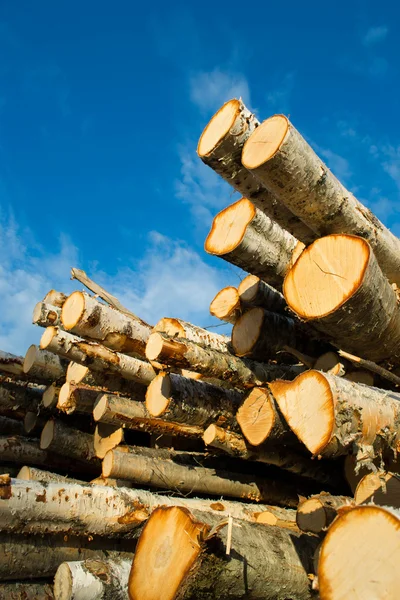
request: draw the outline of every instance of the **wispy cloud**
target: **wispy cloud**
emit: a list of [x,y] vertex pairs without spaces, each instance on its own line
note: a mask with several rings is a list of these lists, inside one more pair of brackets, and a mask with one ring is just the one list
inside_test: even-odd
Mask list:
[[292,92],[294,88],[295,82],[295,76],[293,72],[288,72],[278,84],[274,90],[270,91],[267,95],[267,101],[272,112],[278,112],[288,114],[290,109],[290,100]]
[[393,179],[397,186],[400,191],[400,146],[396,147],[389,145],[387,145],[382,148],[382,150],[384,157],[382,165],[386,173]]
[[388,27],[381,25],[383,26],[377,26],[369,28],[364,35],[362,40],[364,45],[371,46],[380,42],[384,41],[388,34]]
[[224,103],[233,98],[237,98],[241,97],[246,105],[250,106],[250,95],[249,86],[247,80],[242,74],[224,71],[217,67],[213,70],[209,72],[198,72],[190,78],[190,100],[204,113],[212,113],[219,109]]

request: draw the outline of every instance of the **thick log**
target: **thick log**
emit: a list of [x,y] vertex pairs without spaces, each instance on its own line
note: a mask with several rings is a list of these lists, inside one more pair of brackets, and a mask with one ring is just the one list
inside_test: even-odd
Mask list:
[[311,497],[300,502],[297,508],[296,521],[298,526],[301,531],[318,534],[330,526],[338,514],[338,510],[344,507],[350,507],[355,505],[354,499],[344,496],[333,496],[327,493],[323,492],[322,493]]
[[168,434],[175,436],[200,438],[203,434],[203,428],[201,427],[169,422],[164,420],[151,418],[145,407],[144,403],[131,400],[131,399],[109,394],[100,394],[97,399],[94,407],[93,414],[94,420],[129,429],[138,430],[161,435]]
[[50,290],[46,295],[43,300],[42,303],[53,305],[59,308],[63,308],[62,307],[67,298],[67,295],[64,294],[55,290]]
[[242,359],[226,353],[221,353],[214,350],[202,348],[187,340],[173,339],[158,331],[150,335],[146,350],[146,356],[151,361],[155,360],[167,365],[171,365],[188,369],[229,382],[240,387],[251,387],[282,377],[289,379],[295,377],[304,370],[303,367],[260,363],[247,359]]
[[134,399],[144,401],[145,397],[146,387],[142,384],[124,379],[115,374],[106,373],[98,371],[91,371],[90,368],[75,362],[71,361],[68,366],[66,374],[66,382],[72,384],[78,385],[80,384],[100,388],[106,391],[116,392],[130,396]]
[[51,385],[47,387],[43,394],[42,399],[42,403],[43,407],[48,409],[55,408],[57,405],[60,388],[56,383],[52,383]]
[[126,479],[142,485],[159,488],[172,492],[201,494],[246,499],[261,502],[270,502],[281,506],[296,507],[298,503],[298,499],[295,488],[289,484],[266,479],[255,476],[198,466],[188,466],[167,460],[154,457],[116,450],[111,450],[103,460],[103,477],[112,477]]
[[313,241],[316,236],[304,223],[281,203],[242,165],[241,156],[243,145],[259,124],[258,120],[245,106],[241,100],[233,99],[225,104],[213,117],[203,132],[198,144],[197,152],[202,161],[216,172],[239,192],[250,200],[262,211],[281,226],[306,243]]
[[274,448],[254,447],[247,445],[243,437],[234,432],[228,431],[212,424],[204,432],[203,439],[206,445],[222,450],[232,456],[246,460],[254,461],[276,466],[295,474],[312,479],[326,485],[333,487],[337,481],[339,485],[344,483],[338,475],[338,472],[333,469],[328,470],[326,465],[313,461],[298,454],[296,454],[278,446]]
[[23,364],[24,360],[22,357],[18,356],[2,351],[0,351],[0,372],[7,373],[18,376],[24,378]]
[[318,237],[332,233],[345,233],[358,235],[369,241],[387,278],[400,286],[400,240],[393,234],[339,182],[286,117],[282,115],[276,115],[265,121],[252,135],[243,147],[242,164],[273,194],[316,233]]
[[54,473],[29,466],[23,466],[19,471],[16,477],[20,479],[28,481],[49,482],[81,483],[85,483],[83,481],[67,477]]
[[136,535],[135,531],[148,517],[154,509],[160,506],[180,506],[215,513],[225,519],[230,513],[233,518],[254,521],[258,513],[269,509],[268,505],[228,501],[224,499],[220,501],[158,495],[144,490],[112,488],[107,486],[85,485],[66,483],[43,483],[4,478],[0,485],[0,528],[4,531],[30,534],[55,533],[65,533],[81,535],[97,535],[109,537]]
[[89,367],[94,371],[107,372],[114,373],[126,379],[136,381],[143,384],[149,384],[156,374],[152,366],[146,362],[120,353],[115,352],[98,343],[85,341],[80,338],[58,328],[54,327],[48,327],[45,331],[41,339],[40,345],[42,349],[47,349],[56,354],[73,361]]
[[81,384],[77,385],[69,383],[65,383],[60,389],[58,397],[57,406],[58,410],[67,414],[80,413],[88,414],[92,413],[95,401],[99,393],[100,389],[87,386]]
[[107,347],[122,353],[144,356],[145,346],[151,330],[150,326],[111,307],[106,305],[84,292],[76,291],[69,296],[63,306],[61,316],[63,327],[79,336],[100,341]]
[[318,569],[319,592],[321,600],[347,600],[351,598],[370,599],[397,599],[400,582],[400,573],[398,568],[399,554],[400,520],[398,513],[391,509],[371,505],[357,507],[346,512],[332,524],[321,546]]
[[234,265],[254,275],[259,276],[262,280],[279,289],[282,287],[284,276],[304,249],[304,245],[259,210],[247,198],[242,198],[217,214],[213,221],[212,226],[205,243],[205,250],[210,254],[220,257]]
[[318,240],[308,247],[286,278],[284,286],[284,294],[290,308],[315,328],[331,338],[338,347],[376,362],[387,360],[392,364],[400,364],[400,313],[397,295],[379,266],[370,245],[363,238],[347,235],[332,235]]
[[47,327],[52,325],[57,326],[61,325],[61,308],[53,305],[42,302],[38,302],[34,307],[32,319],[32,323],[42,327]]
[[104,458],[108,451],[113,449],[123,443],[124,437],[123,429],[121,427],[105,423],[99,423],[96,427],[93,442],[95,455],[100,459]]
[[88,464],[89,469],[100,467],[100,462],[95,453],[93,435],[69,427],[60,421],[53,418],[48,420],[42,432],[40,440],[40,448],[43,450],[50,450],[64,456],[81,461]]
[[269,386],[282,414],[293,431],[312,454],[331,458],[355,452],[361,464],[370,464],[375,457],[397,451],[399,446],[400,426],[400,394],[351,382],[339,377],[317,371],[311,370],[302,374],[292,382],[280,381],[272,382]]
[[103,539],[89,540],[82,538],[58,535],[38,536],[9,535],[4,533],[0,533],[0,581],[17,579],[22,580],[54,576],[60,564],[67,561],[74,561],[90,559],[98,559],[117,558],[119,554],[132,560],[134,553],[121,552],[125,545]]
[[176,318],[163,318],[154,326],[153,331],[160,331],[165,333],[169,336],[187,339],[203,347],[217,350],[223,352],[229,352],[230,337],[213,332],[212,332]]
[[312,569],[312,557],[318,542],[309,536],[299,536],[284,529],[258,524],[250,525],[244,522],[225,521],[176,507],[155,510],[144,528],[137,546],[129,580],[129,596],[131,600],[173,600],[177,598],[184,600],[208,599],[217,598],[221,600],[241,599],[264,600],[309,600],[312,596],[308,574]]
[[38,411],[28,411],[25,415],[23,422],[23,426],[24,432],[32,437],[38,437],[42,430],[45,424],[47,419],[41,415]]
[[30,387],[30,384],[24,385],[18,385],[13,382],[2,379],[0,382],[0,415],[21,420],[23,419],[27,411],[38,408],[41,396],[41,388]]
[[0,600],[54,600],[53,587],[52,583],[45,583],[42,581],[38,582],[11,582],[0,584]]
[[388,506],[398,509],[400,508],[400,476],[394,473],[377,471],[379,472],[370,472],[361,479],[358,484],[354,495],[356,504],[373,503],[377,505]]
[[235,415],[243,396],[239,391],[226,389],[200,381],[186,378],[172,373],[159,373],[146,390],[146,409],[151,417],[184,424],[205,427],[214,422],[223,427],[238,429]]
[[238,287],[238,292],[241,305],[247,308],[260,307],[272,312],[282,314],[286,316],[290,316],[285,298],[280,292],[260,279],[259,277],[250,274],[243,279]]
[[218,292],[211,302],[209,309],[211,315],[223,321],[230,323],[235,323],[242,313],[239,295],[236,287],[230,286],[224,288]]
[[12,437],[0,437],[0,455],[3,462],[20,465],[26,464],[28,465],[50,467],[60,469],[71,470],[71,467],[78,469],[79,465],[70,461],[66,458],[58,455],[52,452],[50,453],[45,451],[40,448],[37,440],[30,440],[25,437],[14,436]]
[[121,558],[105,559],[96,558],[83,561],[67,562],[62,563],[57,570],[54,580],[54,596],[55,600],[68,600],[74,598],[83,598],[83,600],[127,600],[128,596],[128,581],[133,559],[130,560]]
[[24,423],[22,421],[3,416],[0,415],[0,436],[10,436],[14,435],[21,436],[25,435]]
[[66,369],[66,362],[60,359],[60,357],[46,350],[38,348],[36,345],[31,345],[26,353],[23,366],[23,370],[30,380],[36,380],[46,382],[53,382],[65,377]]
[[260,307],[248,309],[236,322],[232,331],[232,347],[235,354],[240,357],[247,356],[259,361],[265,361],[275,357],[287,347],[308,355],[319,355],[323,347],[321,343],[308,337],[303,326],[290,317],[270,312]]

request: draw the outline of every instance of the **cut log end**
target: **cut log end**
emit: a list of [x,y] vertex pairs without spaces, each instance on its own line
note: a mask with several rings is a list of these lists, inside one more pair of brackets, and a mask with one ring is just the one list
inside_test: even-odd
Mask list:
[[400,571],[398,567],[400,556],[400,520],[388,510],[371,505],[355,508],[347,512],[334,522],[327,534],[321,547],[318,572],[319,591],[321,600],[346,600],[353,598],[356,590],[358,598],[398,598],[400,583]]
[[43,407],[48,408],[52,408],[56,406],[57,402],[57,399],[58,387],[54,384],[49,385],[43,393],[42,400]]
[[61,320],[65,329],[70,330],[74,328],[79,322],[84,312],[85,308],[85,297],[83,293],[79,291],[75,291],[67,299],[64,304],[62,308],[61,316]]
[[32,433],[32,432],[35,428],[38,422],[38,417],[37,412],[29,411],[25,414],[24,421],[24,429],[27,434]]
[[253,204],[247,198],[242,198],[217,214],[213,221],[211,229],[205,241],[205,249],[207,253],[218,256],[224,255],[235,249],[241,242],[245,234],[248,225],[256,214],[256,210]]
[[251,304],[254,300],[256,298],[261,281],[259,277],[250,274],[243,279],[240,284],[238,288],[239,297],[241,301],[246,304]]
[[206,445],[210,445],[215,441],[218,436],[218,432],[219,428],[214,424],[212,424],[208,426],[204,432],[203,436],[203,440]]
[[150,384],[147,390],[146,397],[146,407],[151,416],[158,417],[162,415],[167,409],[170,402],[171,390],[171,384],[169,375],[166,373],[159,373]]
[[201,536],[208,529],[201,523],[197,523],[186,509],[178,507],[170,507],[166,508],[159,508],[154,511],[151,518],[145,526],[137,546],[128,584],[129,596],[131,600],[173,600],[177,593],[185,577],[194,564],[202,549]]
[[112,451],[108,451],[105,455],[102,461],[102,478],[106,478],[110,477],[112,472],[113,472],[114,456],[114,452]]
[[162,351],[165,345],[162,335],[154,331],[150,336],[146,346],[146,358],[150,361],[155,361],[158,357]]
[[53,440],[54,436],[55,423],[53,419],[50,419],[45,425],[42,431],[42,433],[40,439],[40,448],[43,450],[48,449],[51,444]]
[[120,445],[124,440],[124,435],[123,428],[107,423],[99,423],[96,427],[94,435],[94,447],[95,453],[98,458],[103,459],[109,451]]
[[354,495],[356,504],[360,504],[372,502],[378,505],[389,506],[400,509],[400,480],[398,475],[391,473],[385,473],[381,472],[375,473],[370,472],[361,479],[358,484]]
[[270,384],[270,388],[288,425],[300,440],[313,455],[317,455],[328,443],[331,438],[334,425],[334,411],[332,394],[328,382],[322,373],[313,369],[300,375],[292,382],[278,380]]
[[240,111],[240,101],[236,99],[232,99],[223,105],[212,118],[205,128],[200,138],[197,149],[198,157],[205,157],[211,154],[212,152],[225,137],[233,126],[234,122]]
[[71,361],[67,367],[66,378],[67,383],[73,383],[77,384],[81,383],[90,372],[90,369],[87,367],[78,363]]
[[25,356],[23,364],[23,371],[26,375],[29,372],[35,362],[37,351],[37,346],[33,344],[28,349]]
[[283,289],[287,304],[301,317],[307,319],[321,318],[335,311],[347,301],[357,290],[361,283],[370,258],[370,247],[367,241],[359,237],[348,235],[330,235],[316,241],[306,249],[286,276]]
[[66,410],[70,406],[71,384],[67,382],[65,383],[64,383],[60,389],[58,399],[57,405],[58,409],[62,411]]
[[219,319],[229,322],[235,322],[240,312],[240,301],[238,292],[236,287],[230,286],[219,291],[210,304],[210,314]]
[[54,580],[54,593],[55,597],[59,600],[70,600],[74,597],[73,588],[73,577],[71,571],[70,566],[67,562],[63,562],[58,568]]
[[95,421],[101,421],[102,418],[107,409],[108,395],[106,394],[99,394],[96,399],[93,410],[93,417]]
[[23,466],[19,471],[17,475],[17,479],[27,480],[31,480],[31,468],[28,466]]
[[184,328],[180,322],[176,319],[172,318],[163,318],[157,322],[153,329],[154,332],[159,331],[163,332],[172,337],[186,337]]
[[306,500],[299,505],[297,509],[296,520],[299,529],[306,532],[319,533],[327,526],[326,512],[322,503],[318,498],[311,498]]
[[259,338],[264,319],[264,309],[256,307],[245,312],[237,321],[232,331],[232,344],[234,351],[237,356],[242,357],[251,354],[252,351]]
[[242,155],[242,163],[244,167],[250,170],[257,168],[272,158],[279,149],[288,131],[289,125],[288,119],[283,115],[274,115],[262,123],[253,133],[244,145]]
[[57,334],[57,327],[52,326],[48,326],[45,330],[41,338],[40,343],[40,349],[46,349],[50,344],[53,339]]
[[274,423],[275,418],[274,411],[272,407],[269,392],[266,388],[254,388],[249,394],[238,410],[236,417],[239,425],[245,438],[251,445],[256,446],[260,445],[267,439]]

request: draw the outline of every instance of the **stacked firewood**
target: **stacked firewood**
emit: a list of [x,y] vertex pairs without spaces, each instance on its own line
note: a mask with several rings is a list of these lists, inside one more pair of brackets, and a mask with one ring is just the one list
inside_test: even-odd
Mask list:
[[211,302],[210,313],[233,325],[231,336],[222,335],[175,318],[163,318],[153,327],[125,308],[117,299],[76,268],[71,275],[88,289],[68,295],[53,290],[34,307],[33,323],[45,328],[38,346],[30,346],[24,358],[0,353],[0,427],[1,431],[0,520],[1,535],[0,598],[153,600],[214,599],[293,600],[398,597],[397,550],[400,546],[399,486],[397,452],[400,447],[400,355],[397,326],[400,242],[339,183],[286,118],[278,115],[260,124],[238,99],[226,103],[204,130],[198,146],[198,156],[245,196],[216,215],[204,248],[248,272],[238,287],[223,288]]

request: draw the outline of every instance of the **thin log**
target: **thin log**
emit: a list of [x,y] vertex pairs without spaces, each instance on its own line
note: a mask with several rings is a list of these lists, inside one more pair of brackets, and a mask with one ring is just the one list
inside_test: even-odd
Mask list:
[[198,466],[186,466],[167,459],[158,459],[154,457],[112,450],[104,457],[102,473],[104,477],[112,477],[126,479],[142,485],[159,488],[172,492],[202,494],[246,499],[259,502],[270,502],[281,506],[296,507],[298,503],[298,499],[295,488],[289,484],[281,482],[277,485],[275,481],[241,473],[235,473]]
[[377,505],[388,506],[398,509],[400,508],[400,476],[394,473],[378,471],[379,472],[370,472],[361,479],[358,484],[354,495],[356,504],[363,504],[372,502]]
[[57,405],[60,388],[57,384],[53,382],[50,386],[47,387],[43,394],[42,399],[42,403],[43,407],[48,409],[55,408]]
[[0,482],[0,526],[3,531],[30,534],[41,534],[45,531],[49,533],[65,533],[81,535],[99,535],[108,537],[136,535],[135,531],[157,506],[171,506],[175,505],[215,513],[225,519],[230,513],[234,519],[239,518],[253,522],[257,513],[270,509],[266,504],[250,504],[228,501],[224,499],[219,501],[211,500],[164,496],[138,489],[122,489],[105,486],[85,485],[66,483],[41,483],[34,481],[29,482],[9,478]]
[[260,278],[274,287],[281,289],[285,275],[301,253],[304,248],[304,244],[295,238],[253,205],[248,199],[242,198],[217,214],[213,221],[212,226],[205,243],[205,250],[210,254],[220,257],[234,265]]
[[184,424],[205,427],[216,421],[220,426],[238,429],[235,415],[242,399],[242,394],[235,390],[229,390],[200,381],[186,378],[172,373],[159,373],[146,390],[146,409],[151,417]]
[[290,316],[286,301],[283,295],[274,288],[263,281],[259,277],[250,274],[243,279],[238,287],[238,292],[241,305],[247,308],[260,307],[272,312],[282,314],[286,316]]
[[230,323],[235,323],[242,313],[239,295],[236,287],[230,286],[224,288],[218,292],[211,302],[209,309],[211,315],[223,321]]
[[95,430],[93,443],[94,447],[94,452],[99,459],[103,459],[109,450],[112,450],[124,442],[124,435],[123,430],[121,427],[105,423],[98,423]]
[[340,376],[344,376],[351,368],[351,363],[344,358],[343,358],[336,352],[332,351],[328,351],[317,358],[317,359],[314,363],[313,368],[333,375]]
[[89,481],[93,485],[98,485],[102,486],[119,487],[117,488],[124,487],[131,488],[135,487],[133,483],[129,481],[120,479],[110,478],[105,478],[101,476]]
[[54,596],[55,600],[67,600],[81,597],[82,591],[84,594],[84,600],[126,600],[128,597],[128,580],[132,564],[132,560],[120,558],[108,559],[96,558],[82,561],[68,562],[61,563],[57,570],[54,580]]
[[83,481],[71,478],[47,471],[43,470],[30,466],[23,466],[19,471],[17,475],[17,479],[21,479],[27,481],[50,482],[80,483],[84,483]]
[[37,380],[45,382],[53,382],[65,377],[66,369],[66,361],[60,359],[60,357],[46,350],[39,348],[35,345],[31,345],[26,353],[23,366],[24,373],[32,380]]
[[52,583],[38,582],[11,582],[0,584],[0,600],[54,600],[53,587]]
[[67,414],[80,413],[88,414],[92,413],[95,401],[99,393],[100,389],[87,386],[81,384],[77,385],[69,383],[65,383],[60,389],[58,397],[57,406],[58,410]]
[[150,326],[100,302],[84,292],[76,291],[69,296],[62,307],[61,320],[64,328],[79,336],[102,342],[105,346],[122,353],[144,356],[145,347],[151,330]]
[[52,289],[46,295],[43,299],[42,301],[43,303],[53,305],[61,309],[67,297],[65,294]]
[[297,508],[296,521],[298,526],[301,531],[317,534],[328,528],[337,516],[339,510],[343,507],[350,507],[355,505],[354,499],[344,496],[333,496],[327,493],[323,492],[300,502]]
[[208,348],[208,347],[223,352],[229,352],[230,337],[216,333],[199,327],[179,319],[173,318],[163,318],[154,326],[153,331],[160,331],[165,333],[171,337],[175,337],[187,339],[203,347]]
[[24,423],[22,421],[3,416],[0,416],[0,435],[3,436],[14,435],[21,436],[25,435]]
[[133,380],[128,381],[115,374],[106,373],[98,371],[91,371],[90,368],[78,363],[71,361],[68,366],[66,374],[66,382],[77,385],[81,384],[99,388],[101,388],[105,391],[117,392],[126,395],[131,396],[135,399],[144,401],[145,397],[146,387],[139,383],[131,381]]
[[370,505],[356,507],[346,512],[333,523],[322,543],[319,557],[318,572],[319,593],[321,600],[345,600],[356,597],[364,599],[397,598],[400,582],[400,574],[398,570],[400,521],[399,514],[392,509]]
[[99,466],[100,462],[95,453],[94,446],[93,435],[69,427],[60,421],[53,418],[48,420],[42,432],[40,440],[40,448],[43,450],[50,450],[64,456],[81,461],[88,464],[88,466],[95,468]]
[[277,515],[274,510],[269,510],[259,513],[256,518],[256,523],[272,526],[279,527],[299,532],[296,522],[295,518],[296,512],[292,509],[282,509],[281,510],[289,514],[281,515]]
[[394,373],[371,361],[369,361],[341,350],[337,351],[341,357],[345,360],[347,359],[351,362],[357,367],[363,368],[368,370],[371,372],[376,374],[382,378],[389,381],[395,385],[400,387],[400,378]]
[[32,437],[37,437],[41,432],[44,426],[47,419],[39,414],[38,411],[28,411],[25,415],[23,422],[24,432]]
[[247,359],[242,359],[229,354],[218,352],[214,350],[202,348],[186,340],[170,338],[164,334],[157,332],[150,335],[146,350],[146,356],[150,361],[155,360],[167,365],[189,369],[217,379],[226,380],[240,387],[251,387],[282,377],[289,379],[293,378],[303,371],[304,367],[260,363]]
[[308,573],[312,571],[312,557],[318,542],[309,536],[301,536],[280,528],[234,521],[231,530],[231,552],[227,550],[229,530],[227,522],[207,514],[193,513],[179,507],[165,508],[155,510],[142,531],[136,550],[129,581],[129,596],[131,600],[173,600],[177,598],[184,600],[194,600],[200,598],[218,598],[222,600],[248,598],[255,600],[274,600],[286,598],[293,600],[308,600],[312,598],[311,587]]
[[33,409],[36,411],[39,405],[41,390],[26,386],[15,384],[11,381],[7,381],[3,379],[0,383],[0,415],[21,420],[24,418],[26,412]]
[[140,360],[111,350],[102,345],[95,342],[87,342],[78,337],[54,327],[48,327],[42,336],[40,344],[42,349],[47,349],[56,354],[73,361],[89,367],[92,371],[108,372],[117,374],[126,379],[136,381],[143,384],[149,384],[156,374],[152,366],[146,362]]
[[400,240],[383,225],[372,212],[359,202],[338,180],[320,159],[301,135],[284,115],[275,115],[267,120],[253,133],[244,146],[242,156],[242,164],[282,203],[320,236],[330,233],[346,233],[361,236],[369,241],[387,278],[400,286]]
[[23,366],[24,359],[22,357],[18,356],[0,350],[0,372],[7,373],[18,376],[23,378],[24,375]]
[[400,394],[351,382],[339,377],[317,371],[311,370],[302,374],[292,382],[278,381],[272,382],[269,386],[283,416],[296,435],[312,454],[331,458],[355,452],[361,464],[371,464],[375,457],[397,451],[400,433]]
[[273,196],[242,164],[241,155],[244,144],[259,124],[258,120],[245,106],[241,100],[233,99],[225,104],[213,117],[203,132],[198,144],[197,152],[202,161],[216,172],[240,193],[251,200],[254,204],[282,227],[306,243],[313,241],[316,236],[304,223]]
[[61,313],[61,308],[53,305],[42,302],[38,302],[34,307],[32,319],[32,323],[42,327],[53,326],[51,325],[58,326],[62,324],[60,319]]

